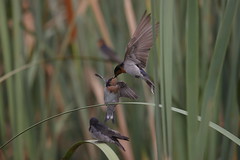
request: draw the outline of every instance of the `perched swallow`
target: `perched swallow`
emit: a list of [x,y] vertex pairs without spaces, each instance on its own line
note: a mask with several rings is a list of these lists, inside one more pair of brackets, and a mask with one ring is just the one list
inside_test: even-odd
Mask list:
[[103,124],[98,121],[99,120],[95,118],[91,118],[90,120],[90,124],[89,131],[91,133],[92,137],[100,141],[108,143],[113,143],[117,145],[119,147],[125,151],[124,147],[122,146],[118,140],[119,139],[129,141],[129,138],[125,136],[123,136],[118,132],[109,128]]
[[[151,22],[151,14],[146,15],[146,10],[142,18],[130,40],[127,46],[125,53],[125,57],[123,62],[116,66],[114,71],[115,77],[122,73],[127,73],[137,78],[142,78],[140,79],[146,80],[145,81],[151,89],[152,93],[154,92],[154,85],[147,74],[144,69],[146,66],[150,48],[153,46],[153,34]],[[157,31],[159,27],[159,23],[155,24],[156,31]]]
[[116,52],[115,52],[108,46],[107,45],[103,39],[99,39],[98,41],[98,45],[105,58],[106,58],[112,61],[117,63],[121,63],[121,61],[119,57],[117,56]]
[[132,99],[137,99],[138,97],[133,90],[128,87],[126,83],[122,82],[118,82],[117,80],[118,79],[113,77],[106,81],[103,77],[97,74],[95,74],[96,76],[100,78],[105,82],[104,95],[104,100],[107,107],[107,110],[105,118],[105,122],[110,119],[114,122],[114,115],[116,104],[108,104],[110,103],[114,103],[119,102],[119,98],[122,97],[124,97]]

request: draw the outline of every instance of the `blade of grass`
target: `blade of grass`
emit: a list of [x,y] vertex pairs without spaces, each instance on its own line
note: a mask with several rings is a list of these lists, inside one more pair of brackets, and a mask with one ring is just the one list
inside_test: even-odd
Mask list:
[[[183,1],[179,2],[175,4],[174,19],[174,44],[173,53],[177,53],[178,54],[174,54],[174,63],[173,65],[178,67],[174,67],[173,72],[173,87],[172,85],[173,91],[172,90],[173,96],[173,100],[176,100],[172,102],[177,104],[174,105],[176,105],[180,108],[187,105],[185,104],[186,98],[186,89],[185,85],[186,81],[185,80],[186,76],[185,75],[186,67],[185,61],[186,63],[185,56],[185,45],[183,45],[183,43],[185,39],[185,23],[186,15],[182,16],[183,12],[180,6],[184,6],[184,2]],[[187,149],[187,145],[182,147]]]
[[[24,63],[23,60],[22,54],[23,48],[22,40],[23,40],[21,28],[21,8],[20,1],[16,0],[12,0],[13,21],[13,52],[14,64],[14,68],[18,68],[20,66]],[[15,85],[14,90],[16,94],[15,101],[16,99],[16,106],[15,104],[16,109],[17,125],[15,126],[17,130],[17,132],[19,132],[25,128],[26,122],[24,99],[24,91],[22,81],[23,83],[23,77],[22,75],[26,72],[22,72],[22,74],[17,74],[15,77],[14,81]],[[21,148],[21,144],[23,141],[23,139],[19,139],[18,148],[18,154],[16,155],[20,160],[24,158],[24,151],[22,146]]]
[[[94,108],[106,105],[104,104],[96,104],[94,105],[84,106],[80,107],[57,114],[42,120],[32,125],[19,133],[6,142],[0,146],[0,149],[2,149],[8,145],[11,142],[26,132],[48,121],[56,118],[60,116],[78,111],[86,109]],[[209,122],[209,126],[223,135],[231,140],[239,146],[240,146],[240,140],[239,138],[228,131],[220,126],[212,122]],[[117,104],[130,105],[149,106],[155,107],[156,106],[154,103],[136,102],[120,102],[116,103],[110,103],[113,104]],[[175,112],[183,115],[188,116],[188,115],[187,111],[175,107],[171,107],[171,110]],[[198,121],[201,121],[202,117],[198,116]],[[159,108],[163,109],[162,105],[159,105]]]
[[83,141],[80,141],[71,146],[69,150],[66,153],[62,159],[63,160],[70,160],[71,157],[78,147],[80,147],[80,145],[89,143],[94,145],[96,146],[103,151],[106,156],[109,160],[119,160],[118,156],[116,154],[107,144],[99,142],[95,140],[87,140]]
[[[178,107],[179,108],[185,109],[186,103],[186,74],[185,76],[186,70],[186,44],[185,46],[186,38],[186,12],[185,14],[187,1],[178,1],[175,3],[174,10],[174,37],[173,42],[174,40],[173,52],[174,56],[173,57],[173,64],[174,70],[173,68],[172,87],[173,105]],[[173,159],[184,160],[186,160],[188,155],[187,138],[187,123],[186,118],[188,118],[177,114],[173,114],[173,149]]]
[[104,39],[110,47],[113,47],[112,41],[111,41],[109,33],[107,29],[107,27],[105,21],[103,17],[103,15],[99,6],[98,1],[90,0],[90,3],[94,13],[96,17],[97,22],[99,26],[101,32]]
[[130,35],[133,35],[134,31],[135,33],[136,25],[136,20],[135,15],[133,9],[131,0],[124,0],[124,5],[125,13],[126,17],[129,30]]
[[[11,71],[13,66],[12,63],[12,58],[11,60],[12,55],[10,45],[10,36],[8,28],[8,21],[6,13],[7,13],[6,10],[8,7],[6,7],[6,1],[2,0],[0,0],[0,33],[2,53],[4,70],[6,73]],[[7,95],[6,93],[8,106],[9,111],[9,115],[10,123],[12,127],[10,128],[11,129],[11,133],[14,134],[16,133],[16,128],[15,128],[12,126],[16,126],[15,106],[14,105],[14,82],[12,77],[8,79],[8,80],[6,83]],[[13,146],[13,150],[17,152],[18,150],[18,146],[14,144]],[[13,159],[17,159],[17,155],[18,153],[15,155],[14,155]]]
[[211,35],[212,37],[211,27],[210,23],[211,23],[210,15],[211,15],[210,9],[212,4],[212,1],[206,0],[203,1],[203,6],[200,8],[202,9],[201,16],[202,18],[200,19],[201,23],[201,40],[199,46],[200,44],[202,45],[198,47],[201,47],[201,56],[199,57],[200,63],[200,68],[199,73],[200,71],[200,77],[199,84],[201,88],[199,89],[203,89],[206,82],[207,77],[209,60],[212,52],[212,46],[210,41]]
[[[6,116],[5,118],[6,112],[6,108],[4,104],[4,101],[3,96],[0,96],[0,129],[1,127],[0,136],[0,141],[5,141],[6,139],[6,129],[5,120]],[[1,84],[0,87],[0,95],[4,95],[3,88]]]
[[203,138],[203,137],[207,137],[208,133],[208,124],[210,120],[211,114],[214,110],[214,98],[216,95],[216,86],[220,78],[221,73],[227,46],[229,40],[231,28],[231,26],[237,7],[236,8],[237,4],[238,1],[234,0],[228,0],[227,4],[223,18],[219,28],[215,46],[213,55],[208,75],[207,83],[206,84],[203,93],[203,101],[201,109],[202,121],[200,125],[200,128],[197,137],[197,146],[198,150],[197,154],[195,158],[196,159],[202,160],[204,156],[204,153],[206,145],[207,138]]
[[162,96],[163,96],[162,102],[163,102],[165,108],[166,122],[166,129],[165,133],[167,138],[167,159],[172,159],[172,114],[171,110],[172,102],[172,62],[173,34],[173,11],[174,5],[173,0],[169,0],[167,1],[163,1],[163,15],[162,19],[163,27],[163,35],[162,39],[163,43],[162,48],[163,46],[162,58],[163,78],[162,76],[163,82],[163,87],[162,85],[163,92]]
[[[206,159],[208,158],[209,160],[216,159],[217,154],[216,154],[215,150],[216,152],[217,142],[216,144],[217,136],[217,132],[214,130],[209,130],[207,139],[208,143],[208,145],[206,147],[206,155],[204,155],[204,159]],[[222,85],[222,81],[218,81],[218,84],[216,86],[216,96],[215,96],[213,101],[214,101],[216,106],[221,106],[222,89],[221,87]],[[218,122],[219,110],[220,107],[216,107],[214,111],[214,113],[212,113],[212,117],[211,120],[215,122]]]
[[[159,35],[160,37],[160,45],[159,43],[160,51],[160,81],[161,91],[160,89],[161,95],[161,102],[163,106],[163,107],[160,113],[161,113],[161,118],[162,136],[162,147],[163,145],[162,153],[162,159],[167,159],[167,153],[168,155],[167,146],[167,135],[166,118],[166,112],[165,91],[164,92],[165,87],[164,86],[165,82],[164,73],[164,47],[163,49],[165,40],[164,39],[164,16],[168,16],[164,14],[164,8],[166,7],[164,4],[164,2],[166,1],[162,0],[160,2],[160,21],[159,19],[160,23],[159,29],[160,31]],[[158,74],[159,76],[159,73]]]
[[186,131],[187,128],[186,123],[186,117],[180,114],[177,113],[179,112],[173,112],[173,145],[173,160],[175,159],[180,160],[187,160],[187,149],[184,147],[188,146],[186,144],[187,140]]
[[39,125],[44,123],[50,120],[66,114],[78,111],[78,110],[82,110],[88,108],[92,108],[105,105],[106,104],[96,104],[98,105],[93,105],[82,107],[81,107],[67,111],[55,115],[42,120],[32,125],[19,133],[13,137],[5,143],[0,146],[0,149],[4,148],[7,145],[21,135],[26,132],[37,126],[39,126]]
[[[156,142],[157,154],[155,158],[156,159],[161,159],[163,154],[162,149],[160,149],[165,147],[162,147],[163,142],[162,139],[163,132],[161,126],[161,116],[160,118],[161,113],[160,108],[155,106],[158,106],[159,106],[160,102],[160,74],[158,70],[154,66],[157,66],[158,69],[161,55],[157,54],[157,49],[156,36],[158,31],[155,30],[155,28],[153,28],[153,38],[155,43],[154,44],[152,48],[153,52],[155,58],[153,59],[154,67],[154,73],[155,91],[154,97],[155,109],[154,107],[155,117],[155,128]],[[159,13],[158,14],[157,4],[156,0],[151,0],[152,16],[152,25],[155,25],[156,21],[154,19],[158,17]],[[159,30],[161,36],[161,28],[160,30],[159,28]],[[160,28],[162,26],[160,22]],[[160,42],[159,45],[160,47]],[[158,50],[159,52],[159,47]]]
[[[236,14],[233,27],[233,29],[232,40],[229,57],[230,55],[230,71],[227,95],[226,103],[226,107],[224,124],[225,128],[233,133],[237,134],[239,129],[239,125],[238,124],[240,119],[239,118],[239,111],[237,101],[237,85],[238,65],[240,56],[239,53],[240,49],[239,45],[240,39],[240,33],[239,29],[240,25],[238,21],[238,18],[240,14],[240,9],[238,8],[237,14]],[[221,147],[221,160],[228,159],[232,159],[233,155],[233,148],[232,150],[233,145],[227,138],[223,138],[223,141]],[[229,153],[229,148],[231,148],[231,150]]]
[[196,153],[195,149],[196,149],[194,145],[195,145],[197,132],[198,125],[197,120],[198,108],[199,104],[198,100],[199,94],[199,44],[199,24],[198,1],[196,0],[188,0],[187,3],[187,15],[186,23],[187,21],[186,28],[186,43],[187,47],[186,62],[186,81],[187,101],[186,99],[187,105],[188,116],[187,119],[187,132],[188,154],[188,159],[194,159]]
[[[27,87],[29,87],[29,91],[30,93],[32,88],[34,88],[38,91],[34,94],[37,98],[33,101],[29,102],[33,105],[34,105],[38,106],[34,109],[35,110],[29,109],[30,113],[31,114],[37,111],[38,111],[39,115],[41,118],[45,118],[48,114],[49,110],[47,108],[48,104],[45,95],[45,88],[46,90],[45,80],[44,67],[45,63],[42,63],[42,66],[40,66],[32,67],[27,74],[28,74],[28,78],[30,86]],[[32,9],[32,13],[34,21],[35,36],[33,37],[37,40],[36,42],[36,46],[33,53],[34,53],[32,61],[34,62],[36,60],[40,59],[44,59],[45,47],[40,43],[38,42],[42,42],[45,41],[44,32],[45,31],[43,26],[44,22],[43,16],[44,10],[43,11],[44,5],[43,1],[39,0],[35,0],[37,1],[30,1]],[[40,133],[36,132],[32,135],[32,139],[36,141],[30,141],[29,147],[31,147],[29,151],[31,155],[31,157],[35,157],[37,156],[32,153],[35,153],[40,156],[41,155],[45,160],[45,156],[51,159],[53,155],[50,153],[55,144],[50,144],[51,148],[45,149],[47,140],[47,138],[51,139],[51,136],[47,135],[47,126],[43,126],[39,132]],[[36,117],[32,116],[30,121],[34,121]],[[37,137],[40,137],[41,141],[39,142],[37,141]],[[35,149],[35,145],[39,145],[39,149]],[[33,83],[35,83],[37,87],[32,87]],[[43,152],[41,154],[39,150]],[[46,44],[48,44],[47,41]],[[32,94],[31,92],[30,95]]]

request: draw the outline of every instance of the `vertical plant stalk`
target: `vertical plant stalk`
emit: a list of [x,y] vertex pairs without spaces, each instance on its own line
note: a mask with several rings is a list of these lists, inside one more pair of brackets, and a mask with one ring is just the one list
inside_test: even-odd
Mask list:
[[168,155],[167,146],[167,136],[166,119],[166,109],[165,94],[165,90],[166,88],[164,87],[165,83],[164,72],[164,55],[165,57],[164,50],[164,16],[165,16],[164,12],[164,8],[166,7],[164,2],[166,1],[162,0],[160,2],[160,38],[160,46],[159,44],[160,50],[160,69],[161,73],[160,73],[161,95],[162,108],[161,115],[162,139],[162,143],[163,147],[162,152],[162,157],[163,159],[167,159],[167,153]]
[[197,143],[198,151],[196,154],[196,159],[202,160],[204,156],[205,149],[207,141],[208,130],[208,126],[211,116],[211,112],[215,111],[214,110],[214,104],[215,106],[214,98],[216,95],[217,85],[220,78],[221,73],[226,53],[227,46],[229,41],[233,19],[237,9],[237,5],[239,1],[235,0],[229,0],[226,5],[225,12],[221,21],[217,36],[214,50],[213,55],[208,74],[208,78],[203,93],[203,100],[201,108],[202,109],[201,113],[202,119],[197,137]]
[[101,11],[100,7],[97,0],[90,0],[90,3],[92,7],[94,14],[96,17],[97,22],[98,24],[103,37],[107,44],[112,48],[113,48],[113,45],[111,40],[110,35],[107,29],[107,24],[106,26],[105,19],[104,20],[103,15]]
[[[64,2],[66,8],[66,12],[68,25],[71,24],[72,21],[74,21],[74,14],[72,6],[72,1],[70,0],[66,0],[62,1]],[[71,31],[70,42],[73,42],[76,36],[77,29],[76,28],[76,23]]]
[[124,0],[124,5],[125,13],[126,17],[129,30],[130,35],[133,35],[134,31],[135,33],[136,25],[136,20],[133,9],[132,5],[131,0]]
[[[240,49],[239,43],[240,41],[240,32],[239,27],[240,29],[240,24],[238,20],[240,15],[240,4],[238,4],[239,6],[236,16],[235,15],[233,26],[232,41],[229,55],[231,64],[230,65],[229,83],[228,87],[226,103],[226,107],[224,123],[224,128],[225,128],[232,133],[236,135],[238,135],[239,129],[240,129],[238,124],[240,119],[239,114],[239,110],[237,100],[238,97],[237,92],[238,87],[237,86],[237,77],[239,70],[239,63],[240,53],[239,55]],[[233,159],[235,144],[230,141],[229,139],[225,138],[224,137],[222,142],[221,149],[221,160],[229,159]]]
[[199,69],[199,76],[200,74],[199,81],[199,85],[201,89],[203,89],[206,82],[208,70],[209,58],[212,54],[213,46],[210,40],[211,39],[212,39],[211,25],[210,24],[212,23],[210,18],[211,12],[211,6],[213,3],[213,1],[205,0],[203,0],[203,5],[201,8],[201,17],[200,22],[201,20],[201,25],[199,24],[200,28],[201,26],[201,31],[199,28],[199,32],[201,32],[201,39],[199,46],[199,52],[201,49],[201,57],[199,57],[199,63],[201,67]]
[[[31,5],[34,25],[34,30],[36,34],[35,36],[36,42],[36,47],[34,51],[32,60],[44,59],[43,58],[43,46],[38,43],[44,41],[43,19],[42,18],[43,12],[42,7],[43,9],[43,5],[41,0],[36,0],[34,1],[30,1]],[[46,110],[47,103],[46,102],[44,88],[45,90],[45,80],[44,82],[45,76],[42,66],[43,66],[44,66],[44,62],[41,66],[37,66],[28,71],[29,78],[28,80],[32,83],[34,82],[34,78],[37,78],[38,80],[36,84],[38,91],[36,94],[37,96],[38,105],[42,107],[38,108],[40,113],[39,113],[41,117],[44,117],[50,113]],[[38,145],[41,149],[46,147],[47,136],[46,133],[46,126],[44,126],[40,131],[39,136],[41,140],[40,143],[38,141]],[[50,150],[49,148],[46,150],[41,155],[43,158],[48,157],[48,159],[51,159],[52,154],[50,154],[54,144],[53,143]],[[35,147],[31,148],[32,152],[30,152],[32,156],[39,157],[37,156],[31,153],[37,151],[33,148]],[[36,141],[32,141],[31,145],[36,145],[37,143]],[[32,139],[36,139],[36,134],[34,134],[32,138]],[[30,113],[33,113],[33,110],[31,110]],[[40,155],[38,151],[36,154]],[[36,117],[32,117],[33,120]],[[35,104],[34,101],[33,104]],[[35,76],[30,76],[33,75]]]
[[[21,24],[21,6],[20,1],[16,0],[12,0],[13,23],[13,48],[14,68],[17,68],[23,65],[23,60],[22,53],[23,49],[22,46],[23,37],[20,24]],[[24,104],[24,96],[23,98],[24,93],[23,84],[22,85],[23,79],[22,74],[17,74],[14,78],[14,84],[15,99],[16,103],[15,105],[16,113],[15,115],[17,119],[17,126],[11,126],[17,128],[17,132],[19,132],[25,128],[26,118],[25,113],[26,115]],[[18,160],[24,159],[24,151],[22,146],[24,141],[22,140],[24,139],[19,139],[19,142],[16,144],[18,145],[16,153],[16,159],[20,159]]]
[[[156,159],[161,159],[162,155],[162,149],[160,148],[164,148],[162,146],[162,135],[161,120],[160,115],[161,117],[161,111],[159,107],[158,107],[160,103],[160,74],[158,68],[159,65],[158,65],[160,61],[158,57],[160,57],[157,53],[157,46],[155,46],[160,44],[154,43],[152,49],[155,59],[154,57],[153,63],[154,61],[154,66],[158,66],[154,69],[154,76],[155,88],[154,101],[155,105],[154,109],[155,115],[155,127],[156,145],[157,154],[155,158]],[[157,15],[159,14],[157,9],[156,8],[156,2],[155,0],[151,0],[152,16],[152,25],[154,26],[155,24],[155,17],[159,16]],[[156,37],[157,33],[158,34],[154,27],[153,26],[153,38],[155,43]],[[159,32],[161,29],[161,24],[160,22],[160,27]],[[159,34],[160,36],[161,34],[161,33]]]
[[[127,127],[126,119],[124,113],[123,107],[120,103],[119,106],[118,104],[116,110],[118,114],[118,121],[121,132],[122,133],[124,133],[126,135],[130,135]],[[127,153],[125,154],[123,154],[124,159],[132,160],[136,159],[134,157],[133,150],[131,146],[131,143],[127,142],[122,142],[124,145],[126,149]]]
[[[7,73],[11,71],[12,69],[12,61],[10,45],[10,41],[8,27],[8,22],[6,13],[6,8],[7,8],[5,4],[6,1],[2,0],[0,0],[0,33],[2,53],[3,60],[4,72]],[[16,126],[16,121],[14,103],[14,95],[13,88],[14,90],[13,82],[13,78],[11,77],[6,81],[7,99],[8,107],[5,107],[4,105],[4,109],[8,108],[9,110],[9,117],[11,126]],[[13,135],[16,133],[16,128],[12,127],[14,128],[11,128],[11,131]],[[17,149],[17,145],[13,145],[13,150]],[[7,113],[6,110],[5,113]]]
[[[6,112],[5,114],[6,110],[6,107],[3,106],[5,106],[4,104],[4,100],[3,96],[0,96],[0,129],[1,127],[0,136],[0,141],[5,141],[6,139],[6,129],[5,118],[6,116],[5,117]],[[1,84],[0,85],[0,95],[3,95],[4,91],[3,93],[3,88]]]
[[167,1],[163,1],[163,15],[164,15],[162,20],[163,26],[163,53],[162,51],[163,59],[162,63],[163,67],[163,76],[162,78],[164,79],[163,83],[164,83],[162,87],[164,92],[162,101],[164,105],[166,118],[166,127],[167,147],[167,158],[171,160],[172,158],[172,114],[171,110],[172,102],[172,67],[173,41],[173,11],[174,5],[173,0],[169,0]]
[[186,38],[187,50],[186,59],[187,57],[186,64],[186,76],[187,98],[186,103],[187,101],[187,110],[189,114],[188,113],[187,120],[187,133],[188,153],[188,159],[194,159],[195,155],[195,151],[196,147],[195,146],[197,131],[197,124],[198,124],[197,120],[199,101],[198,102],[199,94],[199,20],[198,5],[198,1],[196,0],[188,0],[187,3],[187,17],[186,22],[187,20],[186,29]]

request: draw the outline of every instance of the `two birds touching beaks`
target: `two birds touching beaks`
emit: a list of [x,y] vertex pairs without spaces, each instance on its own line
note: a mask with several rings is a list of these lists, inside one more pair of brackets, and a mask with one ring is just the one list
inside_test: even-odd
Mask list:
[[[150,89],[153,94],[155,88],[154,84],[150,79],[148,75],[144,69],[145,69],[147,62],[149,54],[150,49],[153,45],[153,28],[151,22],[151,14],[146,14],[146,10],[140,21],[126,48],[124,60],[121,62],[118,57],[114,56],[112,50],[106,46],[103,40],[99,41],[99,45],[101,49],[105,54],[107,56],[114,61],[120,63],[115,67],[114,72],[114,76],[107,80],[98,74],[94,74],[105,82],[104,93],[104,100],[107,107],[107,110],[105,118],[105,122],[111,119],[114,123],[114,115],[116,104],[110,104],[119,102],[119,97],[124,97],[132,99],[137,99],[138,97],[134,91],[130,88],[129,88],[125,82],[118,82],[117,77],[122,73],[126,73],[131,75],[137,78],[141,78],[146,82]],[[119,143],[118,139],[129,140],[129,137],[123,136],[118,132],[111,129],[101,123],[95,118],[90,118],[90,125],[89,130],[93,137],[100,141],[104,142],[113,143],[115,144],[124,150],[123,146]],[[156,23],[154,26],[157,33],[159,27],[159,23]]]
[[[124,97],[132,99],[137,99],[137,96],[133,90],[128,87],[126,83],[122,82],[117,82],[117,77],[122,73],[126,73],[131,75],[137,78],[140,78],[144,80],[150,88],[152,93],[154,93],[154,88],[155,88],[154,84],[150,79],[148,75],[144,69],[145,69],[147,62],[149,54],[150,49],[153,45],[153,28],[151,22],[151,14],[146,14],[146,10],[140,21],[126,48],[124,60],[121,62],[115,54],[113,50],[106,45],[102,39],[98,43],[102,51],[105,55],[107,57],[115,62],[121,63],[114,68],[114,77],[110,78],[111,79],[106,80],[101,76],[97,74],[95,75],[104,80],[105,84],[104,93],[104,99],[107,106],[107,112],[106,116],[105,121],[110,119],[114,122],[114,118],[113,114],[115,110],[115,105],[108,103],[114,103],[119,102],[119,97]],[[156,32],[159,27],[159,22],[154,25]]]

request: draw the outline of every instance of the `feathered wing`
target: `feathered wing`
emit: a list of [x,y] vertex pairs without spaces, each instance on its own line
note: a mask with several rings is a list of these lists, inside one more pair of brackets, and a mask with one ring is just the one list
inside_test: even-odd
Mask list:
[[108,127],[103,124],[99,122],[98,124],[94,125],[94,126],[96,129],[97,130],[103,134],[106,134],[108,131]]
[[113,130],[109,128],[103,124],[101,123],[97,123],[99,124],[95,125],[95,127],[99,133],[100,132],[103,136],[104,135],[107,141],[105,142],[109,142],[110,139],[119,147],[125,151],[124,147],[122,146],[118,140],[119,139],[129,141],[129,138],[120,134],[118,131]]
[[[148,59],[149,51],[153,44],[153,34],[151,22],[151,14],[146,15],[146,10],[144,14],[141,19],[141,20],[136,29],[129,42],[127,46],[124,60],[125,60],[129,59],[133,61],[137,64],[140,66],[138,67],[144,68],[146,67],[147,59]],[[158,27],[159,29],[159,24],[157,23],[155,26],[157,33]]]
[[120,133],[114,130],[110,130],[112,129],[109,130],[110,134],[112,134],[111,138],[115,143],[116,145],[122,149],[123,149],[124,152],[125,150],[125,149],[118,140],[119,139],[129,141],[129,138],[120,134]]
[[110,135],[111,133],[111,137],[112,137],[123,140],[129,141],[129,137],[124,136],[122,135],[118,132],[114,130],[110,129],[109,130]]
[[112,137],[114,141],[114,138],[118,139],[125,140],[129,141],[129,138],[120,134],[118,131],[111,129],[106,126],[102,124],[99,124],[97,129],[104,135],[106,135],[110,137],[111,139]]
[[117,84],[119,87],[119,89],[120,97],[124,97],[132,99],[137,99],[138,97],[134,91],[130,88],[128,87],[126,83],[122,82],[117,82]]

